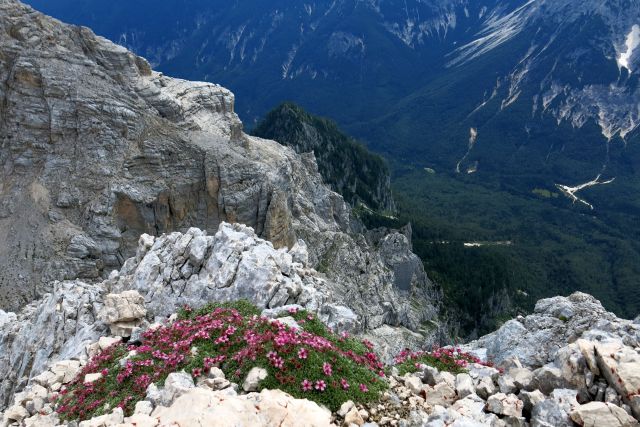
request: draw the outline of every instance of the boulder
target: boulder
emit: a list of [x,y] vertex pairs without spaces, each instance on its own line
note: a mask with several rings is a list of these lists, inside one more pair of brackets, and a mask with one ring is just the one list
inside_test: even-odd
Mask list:
[[473,381],[470,375],[466,373],[461,373],[456,376],[456,391],[459,398],[463,398],[476,392],[473,383]]
[[406,374],[404,378],[404,385],[415,395],[420,395],[422,391],[425,386],[420,378],[416,376],[410,374]]
[[440,380],[439,373],[438,369],[428,365],[422,365],[423,375],[422,379],[424,383],[431,386],[435,386]]
[[76,360],[64,360],[55,363],[51,368],[51,371],[59,377],[59,382],[63,383],[67,383],[72,381],[80,371],[80,362]]
[[629,404],[636,418],[640,420],[640,354],[634,349],[625,345],[620,341],[610,341],[609,343],[595,344],[595,355],[598,366],[602,374],[607,380],[610,386],[614,387],[625,403]]
[[522,412],[524,404],[515,395],[511,394],[498,393],[487,398],[486,410],[498,415],[518,417],[522,417]]
[[579,389],[586,390],[585,374],[589,369],[587,361],[580,347],[576,344],[572,343],[558,350],[557,354],[554,361],[555,366],[559,368],[561,377],[564,379],[566,385]]
[[501,376],[498,380],[498,387],[501,393],[508,394],[516,393],[519,390],[515,384],[514,379],[509,374]]
[[146,315],[146,310],[144,307],[144,299],[140,293],[135,290],[130,290],[117,294],[108,294],[104,299],[104,307],[99,315],[102,321],[108,324],[120,322],[126,322],[135,321],[142,318]]
[[253,367],[248,373],[243,383],[243,389],[245,392],[256,391],[258,390],[259,384],[262,380],[266,379],[269,373],[265,369],[257,367]]
[[100,337],[98,344],[100,350],[104,350],[112,346],[113,345],[122,341],[122,337],[118,336],[116,337]]
[[439,383],[432,387],[426,387],[424,391],[426,395],[425,400],[426,403],[432,406],[439,405],[444,407],[448,407],[455,401],[457,396],[454,388],[448,384],[444,382]]
[[522,400],[524,405],[523,410],[523,414],[528,418],[530,418],[533,407],[539,403],[545,400],[546,398],[540,390],[528,391],[523,390],[519,393],[518,397]]
[[348,427],[353,425],[354,424],[358,426],[359,426],[363,425],[365,421],[364,420],[360,414],[357,408],[354,407],[345,415],[344,420],[344,426]]
[[129,290],[118,294],[108,294],[104,299],[104,306],[99,315],[100,319],[104,322],[109,325],[112,335],[123,337],[130,337],[134,329],[140,325],[147,312],[144,305],[144,298],[135,290]]
[[195,387],[192,376],[183,371],[179,372],[170,373],[167,377],[164,383],[164,390],[167,395],[167,400],[164,401],[170,404],[176,399],[190,390]]
[[184,426],[201,425],[214,425],[220,427],[251,426],[268,426],[275,425],[283,427],[329,427],[331,423],[331,412],[308,400],[295,399],[280,390],[264,390],[260,393],[252,393],[241,396],[229,396],[219,391],[211,391],[195,388],[180,397],[170,407],[160,407],[153,411],[152,417],[159,419],[160,425],[180,425]]
[[596,343],[585,339],[578,339],[575,344],[581,352],[585,360],[585,362],[593,375],[598,376],[600,375],[600,371],[598,367],[597,362],[595,355],[595,347]]
[[471,394],[466,397],[455,402],[448,411],[454,419],[456,417],[455,413],[456,413],[465,418],[484,425],[491,425],[491,421],[495,418],[495,415],[484,412],[485,402],[478,396],[474,394]]
[[580,406],[573,410],[570,414],[571,419],[579,425],[583,427],[628,427],[640,425],[636,420],[619,407],[610,403],[600,402],[592,402]]
[[337,412],[337,415],[344,418],[349,411],[354,408],[355,408],[355,404],[353,401],[349,400],[345,402],[341,405],[341,406]]
[[531,427],[573,427],[574,425],[570,417],[561,404],[551,399],[547,399],[535,405],[533,408],[531,416]]
[[509,370],[508,375],[513,379],[513,383],[518,390],[525,390],[529,389],[533,380],[533,373],[530,369],[523,367],[519,368],[513,368]]
[[563,387],[566,383],[562,376],[561,371],[556,367],[550,364],[537,369],[533,373],[533,378],[530,384],[530,389],[538,389],[548,396],[554,389]]
[[153,409],[153,404],[149,401],[144,400],[136,403],[134,411],[134,414],[150,415],[152,413]]
[[6,426],[12,422],[16,422],[19,423],[30,415],[24,407],[20,405],[14,405],[6,410],[4,414],[4,418]]
[[488,397],[496,393],[497,393],[498,389],[495,384],[493,380],[489,377],[482,377],[478,383],[475,388],[477,395],[486,400]]

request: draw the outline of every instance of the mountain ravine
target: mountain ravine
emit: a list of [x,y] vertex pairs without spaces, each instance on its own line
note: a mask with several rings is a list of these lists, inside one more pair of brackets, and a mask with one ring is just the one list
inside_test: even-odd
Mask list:
[[[532,309],[538,299],[580,290],[596,296],[608,309],[624,317],[634,317],[640,308],[637,277],[640,273],[640,236],[636,222],[640,212],[639,70],[638,27],[640,23],[639,0],[475,0],[310,0],[306,1],[140,0],[134,3],[122,0],[28,0],[34,7],[66,21],[84,25],[148,58],[158,70],[180,77],[221,83],[239,96],[236,110],[249,129],[280,103],[290,100],[311,113],[336,121],[341,129],[388,159],[398,212],[412,218],[416,251],[441,283],[466,300],[467,289],[483,289],[484,298],[467,330],[475,329],[494,288],[499,294],[506,286],[517,308]],[[464,243],[512,241],[509,247],[464,248]],[[436,242],[451,242],[451,247]]]
[[427,277],[406,236],[397,232],[366,234],[341,196],[329,190],[323,183],[313,154],[299,155],[275,142],[244,135],[241,122],[234,112],[234,98],[230,91],[216,85],[168,78],[152,70],[145,60],[83,28],[65,25],[13,0],[0,3],[0,81],[0,125],[2,177],[0,190],[0,293],[2,309],[16,310],[52,289],[52,280],[103,278],[134,255],[141,233],[155,235],[196,226],[214,233],[223,221],[247,224],[277,248],[291,248],[303,239],[309,249],[309,264],[323,271],[334,288],[335,299],[347,301],[360,317],[361,330],[372,330],[390,324],[426,331],[435,339],[440,328],[433,326],[439,306],[439,292]]
[[[367,230],[351,213],[351,206],[325,184],[314,153],[300,154],[273,141],[246,135],[234,110],[234,95],[219,85],[173,79],[152,70],[147,61],[83,28],[63,24],[15,0],[0,1],[0,236],[3,242],[0,263],[0,427],[158,427],[167,426],[268,427],[638,427],[640,418],[640,318],[625,320],[606,310],[595,297],[581,292],[539,300],[530,315],[506,320],[496,331],[464,345],[453,345],[441,320],[442,292],[428,279],[421,261],[412,251],[411,228]],[[371,188],[385,189],[382,173]],[[357,167],[356,158],[347,159],[347,168]],[[330,151],[352,146],[329,145]]]

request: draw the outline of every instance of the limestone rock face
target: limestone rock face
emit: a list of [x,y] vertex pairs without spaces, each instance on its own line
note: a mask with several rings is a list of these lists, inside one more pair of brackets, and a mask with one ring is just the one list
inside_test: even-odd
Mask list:
[[538,368],[556,360],[559,350],[581,338],[591,341],[614,339],[621,341],[624,345],[635,348],[640,346],[640,327],[631,321],[617,318],[614,314],[606,311],[598,300],[589,295],[578,292],[568,297],[555,297],[538,301],[533,314],[508,321],[497,331],[469,344],[469,348],[486,350],[486,357],[499,364],[516,357],[528,368]]
[[[326,274],[330,282],[341,284],[330,290],[338,301],[349,301],[363,328],[372,329],[388,324],[416,330],[435,319],[440,298],[405,235],[397,232],[378,233],[374,239],[362,234],[364,228],[350,216],[350,207],[324,184],[313,156],[299,155],[278,143],[246,135],[234,110],[234,94],[218,85],[172,79],[153,71],[145,60],[83,28],[73,27],[47,17],[14,0],[0,3],[0,43],[0,97],[6,100],[0,107],[0,239],[5,244],[0,247],[0,307],[15,310],[51,289],[50,280],[105,277],[135,255],[140,235],[158,236],[176,231],[186,232],[193,226],[214,235],[222,222],[248,224],[260,238],[270,239],[274,249],[295,247],[300,238],[306,242],[308,265]],[[227,261],[224,257],[204,265],[213,237],[192,233],[181,242],[169,242],[189,251],[178,255],[184,266],[171,265],[174,295],[185,285],[184,299],[205,297],[194,293],[190,284]],[[157,279],[168,280],[160,266],[168,268],[168,259],[148,257],[136,273],[139,283],[147,273],[153,295]],[[256,267],[255,275],[268,275],[256,252],[254,261],[245,258],[245,267]],[[224,293],[226,274],[236,270],[233,266],[216,277],[215,290]],[[288,299],[299,290],[282,288],[276,299]],[[228,254],[230,266],[242,251],[237,249]],[[141,245],[154,244],[151,236]],[[411,299],[421,301],[412,307]]]
[[[98,313],[103,307],[102,296],[105,290],[97,285],[91,285],[78,281],[55,284],[51,293],[40,300],[27,305],[12,321],[0,327],[0,402],[0,408],[7,404],[10,397],[17,389],[25,386],[29,378],[42,372],[50,361],[58,359],[69,359],[83,355],[85,346],[95,341],[102,335],[107,335],[107,326],[98,320]],[[68,382],[75,374],[80,365],[76,361],[77,367],[63,366],[56,368],[60,375],[60,382],[66,378]]]

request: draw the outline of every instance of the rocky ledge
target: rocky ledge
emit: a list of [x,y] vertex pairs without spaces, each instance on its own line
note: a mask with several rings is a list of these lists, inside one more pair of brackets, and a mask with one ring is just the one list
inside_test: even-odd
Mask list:
[[[138,334],[149,325],[164,321],[184,305],[198,307],[208,302],[249,300],[270,315],[282,307],[294,305],[316,313],[332,330],[360,334],[378,344],[379,351],[389,360],[405,346],[425,347],[437,339],[438,328],[432,329],[431,335],[415,333],[401,326],[379,325],[364,321],[368,318],[351,307],[362,308],[361,303],[343,299],[342,285],[311,268],[306,244],[300,239],[291,249],[276,249],[271,242],[259,238],[252,228],[243,225],[222,223],[217,233],[211,236],[196,228],[155,237],[145,234],[140,237],[136,255],[125,262],[121,270],[113,272],[107,280],[94,284],[78,281],[57,282],[49,295],[28,305],[18,313],[7,313],[0,310],[0,375],[3,379],[0,389],[0,408],[7,404],[10,396],[26,385],[52,361],[83,356],[86,346],[106,334],[126,338]],[[388,304],[397,306],[403,303],[388,295]],[[375,314],[380,306],[363,307]],[[386,287],[390,290],[394,285],[387,282]]]
[[[333,412],[310,400],[295,398],[279,390],[260,390],[259,384],[267,377],[260,369],[252,369],[242,381],[231,382],[219,368],[213,366],[203,374],[176,372],[169,374],[162,387],[151,384],[147,389],[146,398],[136,404],[133,413],[126,415],[121,409],[81,422],[79,426],[111,426],[208,425],[215,421],[215,425],[352,426],[417,426],[623,427],[640,425],[640,324],[636,321],[622,320],[605,311],[597,300],[581,292],[567,297],[558,297],[539,301],[534,314],[509,321],[497,331],[461,348],[447,348],[426,352],[402,351],[389,366],[383,379],[388,389],[370,403],[344,402]],[[67,360],[50,359],[33,370],[23,390],[15,394],[4,414],[4,426],[59,426],[60,420],[54,403],[60,391],[69,386],[90,359],[121,340],[138,341],[143,329],[152,329],[175,321],[175,315],[165,317],[177,304],[167,296],[166,307],[155,303],[163,298],[161,293],[147,300],[154,285],[118,293],[92,293],[85,287],[77,285],[91,296],[101,295],[94,304],[98,326],[92,329],[78,324],[79,336],[63,339],[55,335],[39,343],[42,352],[48,343],[58,339],[66,349],[57,349]],[[262,249],[285,258],[291,256],[288,287],[263,288],[254,301],[264,308],[262,315],[277,318],[288,327],[298,327],[289,314],[303,306],[313,310],[336,330],[358,330],[357,320],[347,308],[331,304],[323,292],[323,286],[297,257],[305,251],[275,251],[266,244]],[[205,265],[196,275],[217,271],[220,282],[233,275],[224,301],[244,296],[243,264],[253,262],[249,252],[245,260],[239,260],[233,271],[216,270],[210,256],[198,257]],[[133,267],[114,276],[104,285],[116,290],[137,272],[146,272],[139,261],[163,246],[163,240],[184,237],[170,234],[154,241],[145,236]],[[225,239],[224,234],[242,234],[236,242],[253,237],[239,226],[224,226],[214,240]],[[182,303],[191,302],[190,291],[198,286],[187,280],[184,287],[175,288]],[[7,348],[7,326],[17,324],[15,316],[4,314],[3,350]],[[101,378],[99,373],[85,376],[82,380],[87,386]],[[249,280],[266,286],[270,282],[253,274]],[[445,367],[439,361],[448,357],[460,362]],[[13,328],[13,346],[21,343]],[[280,298],[264,298],[265,295],[284,295]],[[325,313],[322,308],[325,304],[333,308]],[[276,256],[271,269],[279,262]],[[138,282],[153,284],[156,280]],[[44,315],[44,306],[37,311]],[[157,324],[148,325],[152,318]]]

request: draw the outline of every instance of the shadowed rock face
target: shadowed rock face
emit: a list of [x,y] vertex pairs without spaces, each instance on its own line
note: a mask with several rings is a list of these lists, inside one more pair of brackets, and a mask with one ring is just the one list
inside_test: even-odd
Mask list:
[[66,26],[12,0],[0,4],[0,198],[0,238],[4,243],[0,249],[0,307],[15,309],[42,292],[44,283],[54,279],[95,278],[119,266],[132,253],[140,233],[160,234],[194,225],[214,231],[222,220],[250,224],[260,235],[270,238],[276,246],[291,246],[296,240],[296,228],[303,227],[318,231],[348,229],[348,209],[341,198],[324,187],[317,172],[293,152],[272,142],[246,136],[234,111],[234,97],[228,90],[216,85],[170,79],[152,71],[145,60],[97,36],[85,28]]
[[0,308],[15,310],[49,290],[52,280],[103,278],[134,254],[140,234],[158,235],[197,227],[213,235],[221,222],[240,223],[253,227],[257,236],[271,241],[275,248],[292,247],[301,239],[307,242],[309,265],[322,271],[330,281],[340,285],[332,292],[359,315],[364,328],[371,330],[387,324],[419,330],[436,318],[440,296],[426,275],[419,259],[412,253],[410,241],[402,234],[387,231],[374,239],[363,236],[361,225],[350,218],[350,208],[341,197],[323,184],[314,155],[301,155],[272,141],[245,135],[234,109],[234,94],[217,85],[169,78],[153,71],[145,60],[83,28],[65,25],[13,0],[0,3],[0,203],[0,295]]

